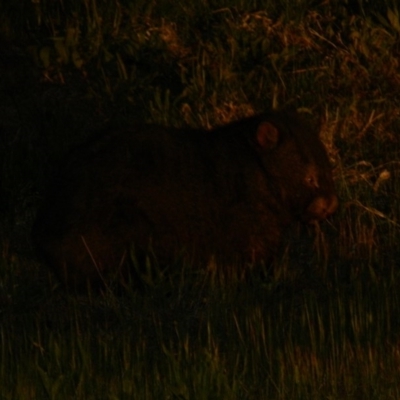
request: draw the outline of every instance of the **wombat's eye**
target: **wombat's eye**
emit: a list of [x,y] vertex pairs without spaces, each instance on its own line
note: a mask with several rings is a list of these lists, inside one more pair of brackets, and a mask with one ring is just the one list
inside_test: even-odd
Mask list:
[[308,186],[314,188],[318,188],[318,183],[316,179],[312,176],[310,176],[306,178],[306,182]]

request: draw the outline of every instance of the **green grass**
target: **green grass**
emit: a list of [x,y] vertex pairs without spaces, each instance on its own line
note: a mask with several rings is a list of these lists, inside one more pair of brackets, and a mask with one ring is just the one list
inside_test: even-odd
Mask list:
[[2,314],[1,347],[2,366],[0,385],[4,398],[161,398],[248,399],[261,398],[284,399],[303,398],[314,399],[329,398],[352,399],[398,398],[400,391],[398,379],[399,358],[398,345],[398,311],[400,297],[395,277],[378,279],[373,273],[346,285],[333,280],[298,285],[299,279],[292,280],[295,274],[287,271],[287,275],[267,286],[255,280],[250,287],[226,282],[213,284],[203,276],[187,276],[179,283],[179,278],[164,281],[147,290],[146,295],[133,292],[121,298],[110,295],[100,298],[65,296],[59,291],[43,294],[40,302],[24,311],[16,304]]
[[[64,1],[23,2],[23,8],[0,4],[0,172],[0,399],[400,399],[399,305],[400,217],[399,110],[400,75],[398,66],[399,12],[395,1],[359,1],[348,7],[347,2],[289,1],[220,1],[211,7],[208,2],[126,1]],[[225,278],[214,267],[196,272],[188,266],[179,266],[168,276],[154,274],[141,291],[127,289],[123,295],[77,296],[65,293],[45,267],[35,260],[30,243],[30,227],[47,181],[70,146],[83,141],[93,130],[105,123],[123,125],[135,119],[177,126],[215,126],[268,108],[295,107],[321,126],[321,134],[335,166],[335,178],[341,206],[333,218],[314,230],[295,226],[288,232],[279,257],[261,280],[256,273],[246,281]]]

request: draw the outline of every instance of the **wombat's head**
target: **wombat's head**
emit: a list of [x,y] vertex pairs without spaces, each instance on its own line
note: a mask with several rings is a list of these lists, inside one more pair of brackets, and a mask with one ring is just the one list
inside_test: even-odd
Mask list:
[[260,158],[265,174],[272,186],[272,190],[277,194],[284,205],[289,208],[291,214],[299,219],[309,222],[325,219],[338,208],[338,199],[335,193],[331,166],[324,146],[320,140],[317,133],[313,131],[302,122],[297,115],[276,114],[259,122],[255,137],[256,148]]

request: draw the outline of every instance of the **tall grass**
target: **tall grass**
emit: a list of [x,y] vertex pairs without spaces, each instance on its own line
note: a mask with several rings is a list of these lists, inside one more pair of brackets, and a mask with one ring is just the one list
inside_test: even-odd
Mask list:
[[[137,398],[179,398],[252,399],[256,398],[289,399],[306,398],[313,399],[328,398],[353,399],[397,398],[400,390],[397,377],[399,365],[397,312],[399,297],[395,281],[388,278],[379,283],[371,273],[368,282],[349,285],[333,282],[331,290],[291,287],[269,291],[259,282],[253,282],[252,291],[240,284],[206,285],[199,289],[198,278],[191,282],[189,278],[177,285],[178,278],[147,291],[146,297],[132,292],[131,297],[115,298],[111,295],[102,299],[66,298],[53,294],[33,312],[8,313],[8,325],[4,313],[1,334],[2,369],[0,380],[3,398]],[[172,292],[166,294],[167,285]]]

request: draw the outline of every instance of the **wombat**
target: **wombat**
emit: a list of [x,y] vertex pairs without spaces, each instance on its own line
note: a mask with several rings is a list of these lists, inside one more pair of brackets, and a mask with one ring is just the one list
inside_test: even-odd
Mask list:
[[162,263],[171,263],[178,256],[195,265],[206,265],[211,259],[222,268],[245,268],[249,264],[268,263],[278,248],[283,230],[294,220],[309,222],[325,219],[336,210],[338,203],[327,153],[317,134],[295,113],[269,112],[210,130],[179,129],[148,125],[139,125],[120,130],[104,132],[75,151],[60,170],[38,215],[33,230],[34,239],[47,262],[67,286],[84,285],[88,282],[95,285],[109,275],[118,271],[129,272],[131,248],[137,253],[152,252]]

